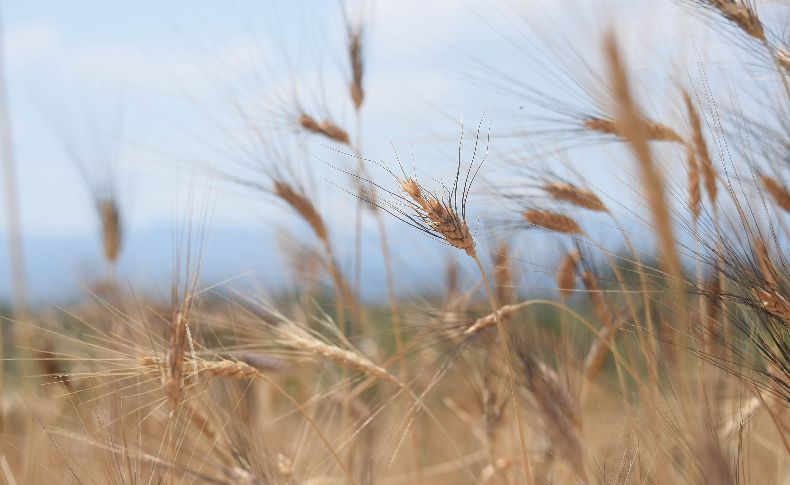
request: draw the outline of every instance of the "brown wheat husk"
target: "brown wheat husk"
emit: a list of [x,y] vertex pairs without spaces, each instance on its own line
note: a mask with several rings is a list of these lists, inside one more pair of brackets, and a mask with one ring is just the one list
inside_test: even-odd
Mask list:
[[556,200],[568,202],[576,206],[595,211],[607,211],[606,207],[597,195],[591,191],[566,183],[547,183],[542,188],[551,195]]
[[514,303],[516,299],[516,291],[513,272],[513,268],[508,244],[502,243],[495,252],[493,256],[493,267],[492,274],[495,284],[495,289],[497,301],[500,305],[508,305]]
[[530,209],[522,213],[522,219],[531,224],[556,232],[564,234],[583,234],[582,230],[575,220],[565,215],[550,211],[534,209]]
[[775,52],[775,57],[777,64],[786,70],[790,72],[790,50],[783,48],[778,48]]
[[765,41],[765,34],[763,26],[755,11],[746,2],[735,0],[704,0],[706,3],[720,12],[720,14],[732,22],[748,35],[761,41]]
[[[222,377],[238,379],[250,379],[255,377],[260,371],[256,368],[242,361],[221,359],[213,360],[198,359],[196,360],[185,360],[183,364],[188,369],[184,373],[184,379],[193,379],[197,377]],[[165,363],[158,359],[150,357],[144,357],[140,359],[140,365],[147,369],[154,370],[161,372]]]
[[623,319],[617,319],[612,326],[605,326],[601,328],[598,336],[592,344],[584,360],[583,366],[584,374],[587,379],[592,380],[599,374],[603,367],[610,352],[610,348],[615,336],[622,328],[625,322]]
[[761,274],[766,284],[772,288],[779,288],[779,275],[777,269],[771,259],[767,246],[762,238],[756,238],[754,251]]
[[776,204],[786,212],[790,212],[790,192],[780,182],[773,178],[765,175],[760,175],[759,178],[764,188],[769,193]]
[[341,348],[322,341],[312,336],[307,332],[292,325],[280,333],[281,342],[296,350],[302,351],[312,356],[328,360],[342,367],[358,371],[384,381],[395,384],[400,387],[405,387],[397,378],[388,372],[382,367],[374,363],[359,353]]
[[614,323],[613,318],[605,299],[602,291],[598,283],[597,277],[593,273],[586,271],[582,273],[581,278],[585,286],[588,295],[592,301],[595,313],[601,322],[606,328],[613,329],[614,327]]
[[364,90],[362,82],[363,80],[364,66],[362,56],[362,34],[361,29],[357,29],[349,32],[349,55],[352,71],[352,79],[350,85],[350,94],[355,107],[358,110],[362,105],[364,101]]
[[425,195],[417,182],[411,178],[407,178],[399,182],[401,188],[412,200],[416,206],[417,211],[424,221],[449,244],[459,249],[463,249],[469,256],[474,256],[476,253],[474,240],[465,221],[461,219],[449,205],[440,201],[437,197],[431,194]]
[[[682,143],[683,139],[673,129],[666,125],[653,121],[645,119],[641,119],[647,139],[654,141],[662,141]],[[601,133],[613,135],[622,138],[626,138],[625,132],[618,124],[615,120],[597,117],[590,117],[583,120],[583,124],[587,129]]]
[[705,185],[711,204],[715,204],[717,196],[716,177],[716,171],[710,156],[707,144],[702,128],[702,124],[699,114],[688,93],[684,91],[683,95],[687,113],[691,127],[691,143],[697,156],[698,161],[704,178]]
[[576,278],[577,268],[580,261],[581,257],[578,251],[572,250],[564,258],[558,269],[556,279],[558,291],[560,296],[563,300],[568,298],[576,287]]
[[582,481],[586,481],[586,475],[581,434],[582,427],[577,403],[565,388],[561,384],[556,372],[543,363],[528,356],[521,355],[526,381],[526,387],[533,396],[538,408],[545,427],[561,457],[567,462]]
[[781,320],[785,325],[790,326],[790,301],[776,290],[766,290],[754,287],[753,292],[755,296],[759,301],[764,310]]
[[116,202],[111,198],[107,198],[98,201],[98,210],[101,222],[102,232],[102,241],[105,258],[110,262],[116,262],[119,255],[122,241],[122,226],[120,216],[120,212]]
[[618,108],[617,126],[624,139],[628,141],[639,165],[647,201],[653,216],[653,222],[658,236],[659,246],[665,269],[670,278],[670,283],[675,293],[681,294],[680,281],[682,269],[675,245],[676,243],[670,215],[669,205],[666,200],[664,179],[659,169],[654,162],[648,142],[651,138],[651,126],[644,122],[631,92],[631,86],[614,37],[610,33],[605,42],[606,57],[609,61],[610,74]]
[[312,202],[289,184],[283,181],[274,181],[274,193],[294,209],[308,224],[319,239],[324,240],[328,240],[328,234],[323,219],[315,208]]
[[163,374],[163,386],[171,409],[175,409],[184,400],[184,383],[185,379],[184,370],[184,360],[185,360],[188,332],[187,328],[189,324],[189,296],[186,296],[184,305],[176,312],[172,322],[171,335],[167,354],[165,370]]
[[314,134],[321,135],[329,139],[345,145],[350,145],[350,138],[348,133],[331,120],[327,119],[319,122],[314,118],[304,113],[299,116],[298,121],[301,127],[307,131]]
[[686,155],[688,167],[688,175],[689,211],[691,212],[693,221],[698,221],[701,211],[701,196],[700,175],[699,164],[696,158],[694,150],[691,144],[686,144]]

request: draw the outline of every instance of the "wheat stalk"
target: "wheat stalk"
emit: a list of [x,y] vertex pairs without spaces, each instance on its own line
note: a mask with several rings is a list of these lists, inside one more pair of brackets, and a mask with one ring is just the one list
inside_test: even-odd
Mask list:
[[[476,251],[475,242],[464,217],[465,211],[460,215],[455,211],[457,190],[456,186],[446,202],[441,201],[433,194],[425,195],[419,183],[408,176],[403,180],[398,180],[400,187],[410,198],[412,208],[431,234],[436,234],[452,246],[462,250],[474,260],[480,272],[498,330],[501,350],[506,363],[508,381],[515,418],[524,474],[528,485],[532,484],[532,478],[526,444],[516,391],[515,375],[508,345],[508,331],[501,320],[495,295],[491,288],[486,271]],[[462,193],[462,209],[464,208],[469,187],[465,183]],[[459,172],[461,146],[459,143]]]
[[281,343],[296,350],[302,351],[313,356],[328,360],[342,367],[358,371],[384,381],[392,383],[400,387],[405,385],[382,367],[374,363],[356,351],[347,350],[325,342],[318,339],[302,328],[294,324],[287,324],[278,330],[279,339]]
[[[212,360],[198,359],[195,361],[192,360],[184,361],[189,369],[184,375],[185,380],[192,379],[198,377],[222,377],[240,379],[247,379],[254,378],[260,371],[256,368],[242,361],[222,359]],[[145,368],[161,372],[166,370],[166,362],[153,357],[142,357],[139,364]]]
[[778,48],[775,52],[775,58],[777,63],[783,68],[788,71],[790,71],[790,49],[784,48]]
[[[712,162],[705,137],[703,133],[701,120],[698,112],[695,107],[689,94],[684,91],[683,95],[687,113],[691,127],[691,141],[699,161],[704,179],[706,188],[711,204],[715,204],[717,196],[716,177],[716,171]],[[692,197],[697,197],[693,194]]]
[[688,169],[688,190],[689,196],[688,205],[694,222],[699,220],[701,209],[701,194],[699,162],[698,162],[692,145],[687,143],[686,146],[686,154]]
[[523,302],[518,304],[504,305],[500,307],[496,313],[491,313],[477,319],[468,327],[464,331],[464,335],[471,336],[475,335],[486,329],[497,325],[497,320],[510,315],[524,307],[526,302]]
[[604,295],[598,283],[596,276],[592,272],[586,271],[582,273],[581,278],[584,284],[588,294],[592,302],[596,314],[601,322],[605,327],[610,329],[614,327],[612,315],[605,300]]
[[440,201],[438,197],[432,194],[425,195],[419,184],[413,178],[407,178],[399,182],[401,188],[411,199],[419,216],[437,233],[442,236],[444,240],[452,246],[463,250],[470,256],[474,257],[476,253],[474,241],[466,221],[462,220],[449,203]]
[[337,314],[338,320],[345,326],[344,305],[356,309],[356,298],[335,260],[334,253],[324,221],[310,200],[299,191],[286,182],[280,180],[274,182],[274,193],[291,207],[310,227],[323,246],[326,253],[328,270],[335,286]]
[[557,272],[556,281],[560,296],[563,300],[568,298],[576,286],[576,277],[577,267],[581,259],[579,252],[575,250],[571,250],[565,257],[559,267]]
[[274,181],[274,191],[275,195],[284,201],[296,211],[307,223],[319,239],[323,241],[328,240],[328,233],[323,219],[315,208],[311,201],[292,186],[286,182],[282,181]]
[[576,206],[595,211],[606,211],[607,209],[603,203],[597,195],[591,191],[566,183],[547,183],[542,188],[551,195],[556,200],[568,202]]
[[522,219],[533,225],[541,227],[548,230],[564,234],[583,234],[582,230],[575,220],[565,215],[545,210],[534,209],[530,209],[522,213]]
[[757,262],[764,280],[772,288],[778,288],[779,284],[779,276],[776,268],[771,259],[768,248],[762,238],[756,238],[754,251],[756,255]]
[[163,387],[171,409],[175,409],[183,400],[184,396],[184,383],[185,379],[184,370],[184,362],[185,358],[188,334],[190,299],[189,295],[187,295],[180,310],[176,312],[171,331],[171,336],[169,340],[169,346],[166,357],[166,362],[165,371],[162,376],[163,380]]
[[[645,135],[647,139],[655,141],[663,141],[679,143],[683,143],[683,139],[673,129],[666,125],[653,121],[642,118],[640,122],[644,125]],[[583,120],[583,125],[590,130],[623,138],[627,138],[626,133],[618,124],[615,120],[606,118],[596,117],[590,117]]]
[[719,11],[721,15],[729,20],[750,36],[761,41],[765,41],[765,34],[763,26],[760,20],[750,5],[742,1],[736,0],[702,0],[702,2]]
[[599,374],[605,363],[614,337],[621,329],[626,321],[619,319],[611,326],[606,326],[602,327],[597,337],[590,347],[583,363],[583,369],[584,375],[587,379],[592,380]]
[[759,177],[765,190],[769,193],[777,205],[785,211],[790,213],[790,192],[780,182],[773,178],[765,175],[760,175]]
[[640,167],[647,199],[653,214],[653,220],[658,236],[666,270],[671,278],[670,283],[679,294],[679,277],[682,271],[676,250],[674,233],[672,227],[669,209],[664,191],[665,184],[662,176],[655,164],[647,141],[651,139],[651,126],[645,123],[632,96],[630,84],[614,36],[610,34],[605,41],[606,56],[609,61],[609,68],[619,112],[616,124],[624,139],[628,141]]
[[110,262],[116,262],[120,251],[122,239],[122,227],[119,209],[115,201],[111,197],[97,201],[97,206],[100,218],[102,230],[102,238],[103,248],[106,259]]
[[358,111],[364,102],[364,90],[362,82],[363,81],[364,67],[362,52],[362,28],[349,29],[349,56],[352,73],[352,79],[350,85],[350,94],[355,107]]
[[766,311],[783,321],[785,325],[790,326],[790,301],[778,292],[774,290],[769,291],[758,288],[754,288],[753,293]]
[[331,120],[327,119],[319,122],[314,118],[306,114],[302,113],[298,119],[299,124],[302,128],[311,133],[324,136],[325,137],[336,142],[350,146],[350,138],[347,132],[341,128]]

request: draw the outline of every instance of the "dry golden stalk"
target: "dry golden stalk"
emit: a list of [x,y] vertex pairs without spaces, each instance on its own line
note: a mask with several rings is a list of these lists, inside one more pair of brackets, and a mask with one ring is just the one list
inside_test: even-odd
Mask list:
[[310,201],[303,195],[289,184],[282,181],[274,181],[274,188],[275,194],[293,208],[308,224],[319,239],[323,241],[328,240],[328,234],[323,219]]
[[513,313],[524,306],[523,302],[515,305],[504,305],[500,307],[496,314],[492,313],[478,319],[464,331],[464,334],[468,336],[476,334],[486,329],[497,325],[497,316],[501,318],[509,315]]
[[716,171],[712,161],[710,155],[705,137],[703,133],[701,120],[699,114],[694,105],[691,98],[686,91],[683,94],[687,113],[691,127],[692,135],[691,143],[692,143],[704,176],[706,190],[708,194],[711,204],[715,204],[717,195],[716,178]]
[[362,83],[364,70],[364,66],[362,56],[361,29],[357,29],[349,32],[349,54],[352,71],[352,78],[350,86],[350,94],[355,107],[358,110],[364,102],[364,91]]
[[[480,272],[497,327],[500,338],[498,339],[506,365],[508,380],[522,459],[523,470],[527,485],[532,485],[532,476],[516,391],[515,375],[508,345],[508,332],[501,320],[495,295],[491,288],[486,271],[476,252],[475,242],[464,218],[458,214],[454,208],[456,201],[455,196],[448,198],[448,202],[442,203],[434,194],[428,194],[427,200],[419,184],[411,178],[398,181],[401,188],[412,200],[412,207],[425,225],[423,229],[442,237],[446,242],[455,247],[464,250],[475,262]],[[462,203],[462,208],[466,201],[466,189],[465,187]]]
[[[671,128],[660,123],[645,119],[641,119],[644,126],[646,139],[656,141],[664,141],[682,143],[683,139]],[[616,136],[622,138],[626,138],[622,130],[618,127],[618,123],[611,119],[595,117],[590,117],[583,121],[584,126],[588,129],[602,133]]]
[[[328,262],[327,261],[328,270],[338,292],[338,302],[343,302],[348,308],[356,308],[356,300],[355,296],[336,263],[329,238],[327,229],[323,219],[309,199],[285,181],[274,181],[274,193],[293,208],[311,228],[321,242],[327,254]],[[344,321],[342,305],[338,304],[338,320]]]
[[501,305],[506,305],[515,303],[516,295],[512,264],[510,259],[509,246],[505,243],[501,243],[493,256],[493,260],[494,264],[492,274],[494,280],[497,302]]
[[[247,379],[254,378],[260,371],[256,368],[244,362],[240,361],[220,359],[216,360],[209,360],[199,359],[196,361],[186,360],[184,364],[188,369],[184,374],[184,379],[190,379],[196,377],[224,377],[240,379]],[[140,364],[144,367],[161,372],[163,367],[164,362],[158,359],[150,357],[144,357],[140,359]]]
[[682,269],[675,245],[676,243],[673,230],[669,206],[666,201],[665,184],[661,173],[654,163],[648,142],[651,136],[651,127],[645,124],[631,92],[630,84],[614,36],[610,34],[606,39],[605,48],[608,60],[613,89],[616,98],[618,111],[617,122],[618,130],[629,144],[639,164],[647,200],[653,216],[653,223],[658,235],[659,246],[664,262],[665,270],[668,274],[673,291],[680,292],[680,280]]
[[303,113],[299,117],[299,123],[302,128],[309,132],[327,137],[332,140],[342,144],[350,145],[350,139],[348,133],[330,120],[326,119],[320,122],[308,115]]
[[717,271],[708,277],[708,281],[705,284],[705,292],[706,296],[705,313],[702,322],[703,341],[705,350],[709,353],[713,351],[713,346],[718,330],[717,326],[721,313],[722,300],[721,297],[721,282]]
[[579,225],[571,218],[562,214],[544,210],[532,209],[525,211],[522,215],[523,219],[531,224],[556,232],[566,234],[582,234],[583,232]]
[[777,64],[786,70],[790,72],[790,51],[786,48],[778,48],[775,52],[775,57]]
[[98,201],[97,205],[102,227],[102,240],[105,257],[109,262],[113,262],[117,261],[121,246],[122,238],[122,228],[119,209],[115,201],[111,198],[107,198]]
[[447,262],[445,270],[446,290],[448,300],[453,300],[460,294],[459,281],[459,274],[460,270],[458,262],[454,257]]
[[185,403],[187,413],[190,421],[194,424],[196,428],[210,440],[215,440],[217,435],[216,431],[211,422],[209,417],[203,414],[197,407],[192,405],[189,401]]
[[688,169],[689,208],[694,222],[698,221],[701,210],[701,199],[700,176],[699,164],[696,158],[692,145],[688,143],[686,145],[686,149]]
[[572,250],[566,255],[558,269],[556,281],[559,293],[562,299],[567,299],[576,286],[576,277],[577,267],[581,259],[580,253],[576,250]]
[[759,177],[762,184],[766,190],[771,196],[777,205],[785,211],[790,213],[790,193],[780,182],[773,178],[765,175],[760,175]]
[[577,403],[561,383],[555,371],[539,361],[527,355],[521,355],[526,379],[526,387],[533,395],[546,429],[561,456],[565,459],[582,482],[586,482],[581,434],[581,423]]
[[768,291],[757,288],[753,289],[754,294],[758,299],[766,311],[783,321],[786,325],[790,326],[790,301],[776,291]]
[[169,341],[169,347],[167,352],[165,372],[162,374],[163,380],[163,386],[171,409],[175,409],[183,401],[184,395],[184,386],[185,376],[183,370],[188,336],[189,314],[189,296],[186,296],[182,308],[176,312]]
[[609,354],[610,347],[615,335],[622,327],[625,321],[619,318],[612,327],[604,326],[599,333],[598,337],[592,344],[585,358],[583,366],[584,372],[584,376],[588,379],[593,380],[599,373],[603,367]]
[[750,5],[742,1],[734,0],[703,0],[710,6],[718,10],[720,14],[732,22],[748,35],[761,41],[765,41],[765,35],[763,25]]
[[779,276],[776,268],[771,260],[770,255],[764,241],[760,237],[756,241],[754,250],[759,268],[765,282],[772,288],[778,288],[778,282]]
[[596,315],[604,326],[609,329],[613,329],[614,325],[613,318],[605,299],[596,277],[593,273],[586,271],[582,273],[581,278],[584,284],[588,294],[593,304]]
[[566,201],[576,206],[595,211],[607,211],[606,207],[597,195],[591,191],[566,183],[547,183],[542,188],[551,195],[555,200]]
[[419,184],[413,178],[407,178],[399,182],[401,189],[410,196],[420,217],[437,233],[443,237],[445,241],[454,247],[462,249],[470,256],[476,256],[475,244],[466,222],[447,204],[442,202],[435,196],[431,194],[425,197]]
[[289,326],[287,330],[281,333],[283,343],[297,350],[303,351],[314,356],[324,358],[343,367],[355,370],[374,377],[380,380],[392,383],[400,387],[405,387],[397,378],[390,374],[382,367],[372,362],[359,353],[337,347],[314,338],[306,332],[294,326]]

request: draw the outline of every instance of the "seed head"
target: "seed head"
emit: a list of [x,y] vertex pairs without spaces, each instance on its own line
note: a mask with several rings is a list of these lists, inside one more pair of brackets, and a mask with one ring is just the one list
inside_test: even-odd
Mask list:
[[452,246],[464,250],[470,257],[476,254],[474,241],[467,224],[454,210],[450,201],[443,202],[436,196],[432,194],[424,195],[421,186],[413,179],[409,177],[399,181],[402,190],[411,198],[413,207],[422,221],[428,225],[430,229],[436,233]]

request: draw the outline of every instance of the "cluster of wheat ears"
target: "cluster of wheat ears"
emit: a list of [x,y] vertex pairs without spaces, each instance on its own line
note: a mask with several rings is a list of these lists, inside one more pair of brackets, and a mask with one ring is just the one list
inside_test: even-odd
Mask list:
[[[169,306],[133,294],[114,280],[94,288],[89,302],[53,311],[50,306],[8,319],[17,347],[6,351],[0,476],[9,483],[218,483],[251,484],[408,483],[787,483],[790,474],[790,271],[788,267],[790,192],[782,179],[790,162],[790,57],[787,45],[763,23],[754,4],[743,0],[695,0],[686,6],[716,23],[732,47],[750,52],[772,101],[756,119],[717,108],[716,95],[708,85],[677,83],[672,94],[682,115],[675,124],[651,119],[638,97],[637,82],[613,33],[602,40],[602,87],[610,99],[603,111],[571,116],[567,135],[623,146],[639,189],[641,210],[580,180],[535,175],[537,198],[511,213],[498,214],[513,234],[529,229],[562,250],[554,264],[555,288],[531,294],[517,280],[529,262],[516,256],[522,248],[467,216],[473,184],[498,143],[479,128],[471,144],[462,140],[449,185],[394,170],[376,178],[359,140],[334,119],[298,108],[287,116],[292,129],[351,160],[352,168],[337,170],[349,175],[358,211],[376,222],[388,294],[386,309],[361,302],[360,275],[347,276],[322,208],[273,148],[261,183],[225,173],[227,181],[264,193],[270,205],[287,208],[309,228],[319,248],[298,258],[303,273],[320,273],[318,289],[305,278],[295,294],[273,299],[201,288],[201,256],[194,250],[203,234],[186,225]],[[477,273],[460,277],[458,259],[448,265],[446,286],[418,299],[398,297],[387,228],[392,217],[445,245]],[[358,115],[365,107],[365,24],[346,17],[347,100]],[[113,191],[96,191],[104,258],[112,268],[124,249],[123,212]],[[623,212],[638,213],[650,237],[637,243],[621,221]],[[625,243],[622,250],[594,238],[593,219]],[[686,167],[682,185],[667,167]]]

